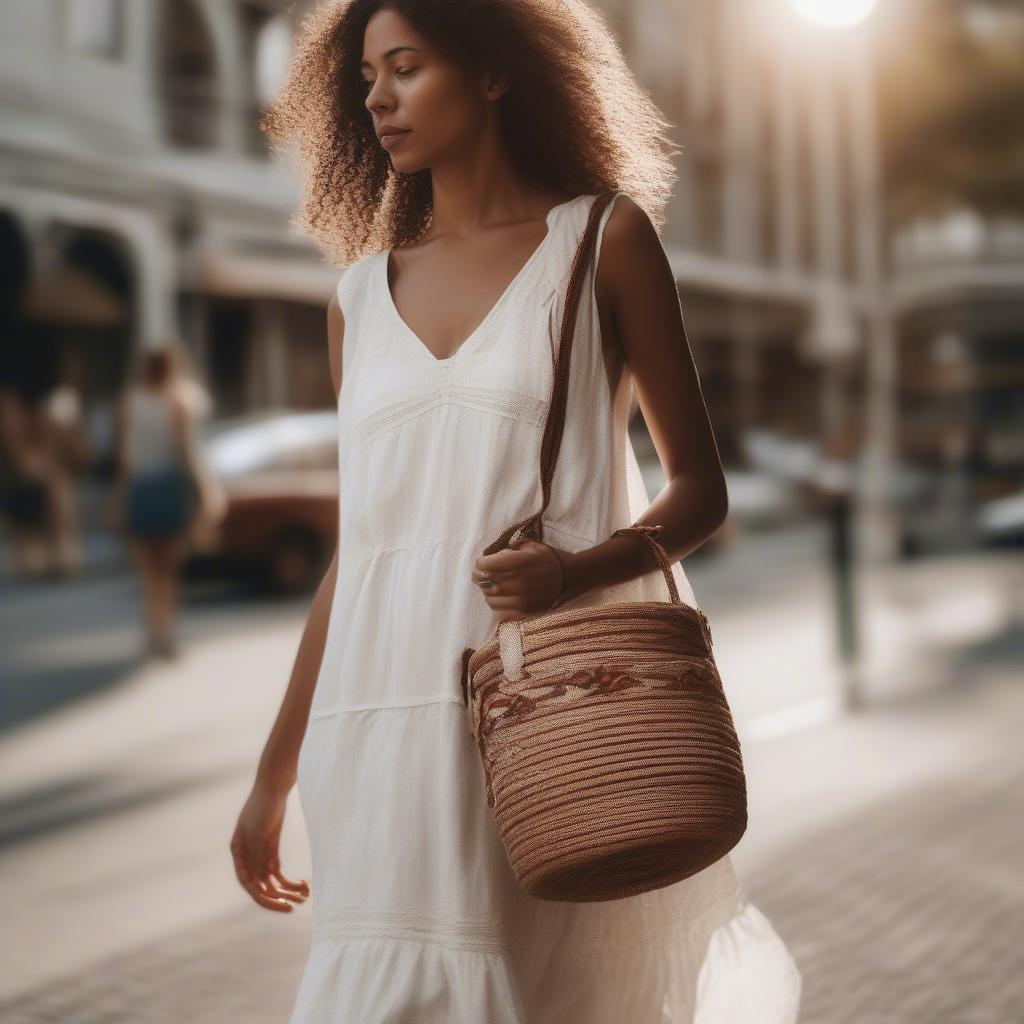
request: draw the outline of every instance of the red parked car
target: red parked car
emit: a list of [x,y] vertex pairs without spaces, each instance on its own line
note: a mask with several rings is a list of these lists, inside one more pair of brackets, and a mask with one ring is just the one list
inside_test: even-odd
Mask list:
[[305,592],[315,587],[325,571],[337,541],[338,489],[337,413],[332,410],[304,412],[270,411],[210,425],[204,432],[202,441],[205,460],[226,489],[228,505],[215,548],[191,556],[185,570],[190,574],[215,572],[246,576],[285,592]]

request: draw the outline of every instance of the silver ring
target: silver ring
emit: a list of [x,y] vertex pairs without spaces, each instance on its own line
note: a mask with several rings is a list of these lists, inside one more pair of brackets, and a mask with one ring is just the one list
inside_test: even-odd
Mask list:
[[496,586],[496,580],[488,574],[479,570],[473,570],[472,575],[473,582],[482,588],[490,588]]

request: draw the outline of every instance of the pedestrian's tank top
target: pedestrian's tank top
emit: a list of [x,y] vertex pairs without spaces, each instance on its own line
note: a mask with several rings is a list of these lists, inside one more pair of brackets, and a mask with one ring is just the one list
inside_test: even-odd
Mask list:
[[167,391],[133,385],[127,396],[126,447],[126,463],[131,472],[138,473],[161,471],[178,466],[182,460],[181,445],[175,433],[171,397]]

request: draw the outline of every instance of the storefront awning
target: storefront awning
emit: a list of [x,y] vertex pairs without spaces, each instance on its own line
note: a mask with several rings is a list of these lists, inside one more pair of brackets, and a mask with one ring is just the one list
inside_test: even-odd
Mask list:
[[78,327],[109,327],[124,324],[128,315],[124,300],[106,285],[83,269],[70,264],[64,264],[39,273],[30,282],[21,309],[23,317],[33,322]]

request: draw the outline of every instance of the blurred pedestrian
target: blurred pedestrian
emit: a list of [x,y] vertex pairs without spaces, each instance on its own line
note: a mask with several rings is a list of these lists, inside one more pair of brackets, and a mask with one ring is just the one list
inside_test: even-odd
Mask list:
[[50,537],[52,521],[51,474],[53,426],[49,418],[44,395],[8,387],[0,393],[0,447],[3,453],[3,511],[11,531],[12,544],[10,569],[13,575],[27,578],[44,576],[51,568],[51,552]]
[[[227,511],[227,492],[207,459],[202,445],[197,443],[191,449],[191,466],[198,491],[198,505],[187,534],[187,550],[206,552],[216,550],[220,542],[220,530]],[[176,350],[177,368],[177,393],[190,413],[194,437],[199,438],[203,424],[212,417],[214,406],[211,394],[199,379],[189,351],[180,345]]]
[[129,542],[142,585],[144,616],[150,652],[165,657],[176,656],[175,619],[179,601],[181,564],[186,553],[188,532],[197,509],[200,483],[196,460],[195,419],[192,407],[180,391],[178,348],[169,344],[144,351],[136,377],[119,401],[117,415],[117,457],[115,503],[120,513],[120,523]]
[[51,562],[55,571],[64,576],[71,575],[82,566],[82,543],[76,495],[77,478],[88,466],[91,456],[91,450],[82,413],[82,402],[78,390],[69,382],[63,382],[56,387],[47,399],[46,408],[51,427],[52,449],[50,481],[51,517]]
[[21,577],[67,576],[79,568],[81,558],[74,476],[88,464],[90,449],[80,414],[81,404],[76,390],[67,382],[55,386],[47,373],[26,373],[18,384],[8,384],[0,393],[0,448],[3,454],[3,509],[12,533],[11,573]]

